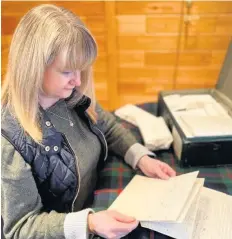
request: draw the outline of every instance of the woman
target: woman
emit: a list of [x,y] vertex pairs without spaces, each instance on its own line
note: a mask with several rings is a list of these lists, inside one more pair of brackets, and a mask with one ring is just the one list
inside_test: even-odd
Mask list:
[[133,136],[118,124],[112,114],[104,111],[95,101],[91,69],[97,55],[97,47],[93,37],[78,17],[68,10],[52,5],[41,5],[30,10],[21,20],[15,31],[10,48],[8,68],[2,91],[2,215],[4,222],[4,233],[7,238],[42,238],[46,239],[61,238],[86,238],[91,232],[106,238],[119,238],[127,234],[137,227],[138,223],[135,219],[113,211],[103,211],[95,213],[91,208],[85,208],[85,204],[94,189],[98,171],[106,158],[109,150],[124,158],[126,162],[134,168],[139,167],[147,176],[165,179],[176,175],[168,165],[148,156],[153,154],[144,147],[136,142]]

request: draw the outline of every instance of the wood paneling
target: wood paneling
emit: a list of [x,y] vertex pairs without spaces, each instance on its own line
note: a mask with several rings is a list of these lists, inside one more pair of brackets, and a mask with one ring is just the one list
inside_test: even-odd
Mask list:
[[[191,15],[190,18],[190,22],[188,26],[188,34],[191,35],[201,34],[202,35],[207,35],[211,34],[217,36],[231,36],[232,28],[232,14],[219,14],[215,15],[209,14],[211,15]],[[184,32],[184,27],[182,30],[183,34]]]
[[131,77],[134,78],[153,78],[158,80],[167,79],[171,80],[173,76],[173,73],[174,67],[162,67],[164,68],[158,67],[153,67],[147,68],[149,67],[133,68],[126,67],[122,68],[119,68],[119,77],[120,81],[128,77],[131,78]]
[[62,6],[70,10],[79,16],[104,16],[105,10],[105,6],[104,1],[52,1],[52,4],[59,5],[57,6]]
[[132,50],[130,51],[137,50],[151,51],[154,50],[176,50],[177,38],[176,36],[139,36],[135,35],[137,36],[119,36],[118,39],[118,49],[123,50]]
[[181,88],[202,88],[211,86],[211,87],[215,85],[216,81],[215,80],[215,76],[217,76],[219,72],[220,68],[215,68],[207,67],[209,68],[201,67],[183,67],[178,71],[177,86],[176,88],[180,89]]
[[180,18],[180,14],[171,15],[163,14],[165,15],[158,14],[160,15],[151,16],[153,17],[149,16],[147,18],[146,25],[147,29],[147,33],[155,33],[153,34],[160,33],[174,33],[178,34],[179,30]]
[[184,12],[184,21],[181,30],[180,49],[178,52],[179,55],[178,66],[176,70],[175,88],[181,89],[186,88],[195,88],[214,87],[218,79],[218,75],[220,71],[226,51],[232,35],[231,27],[232,19],[232,3],[219,1],[215,2],[197,2],[193,1],[189,9],[187,3]]
[[[231,14],[223,15],[218,15],[217,18],[215,29],[215,33],[219,35],[219,34],[222,35],[226,35],[231,36],[232,34],[232,14],[230,13]],[[232,8],[231,11],[232,13]]]
[[128,99],[132,103],[141,102],[141,99],[145,100],[155,100],[159,91],[162,90],[172,89],[174,83],[173,79],[175,70],[177,45],[178,41],[178,33],[180,29],[180,24],[181,2],[162,1],[150,2],[139,1],[132,4],[128,2],[117,2],[116,6],[118,29],[117,47],[119,51],[119,65],[118,70],[119,82],[118,86],[120,99],[118,106],[128,103]]
[[105,32],[106,30],[104,22],[104,16],[88,16],[83,19],[83,20],[94,36],[105,36]]
[[6,16],[21,17],[28,11],[32,8],[36,6],[45,3],[43,4],[51,3],[51,1],[42,1],[44,2],[38,1],[26,1],[28,2],[22,1],[2,1],[1,4],[2,8],[1,14],[2,12],[2,16]]
[[146,16],[142,15],[128,15],[126,16],[122,15],[120,16],[121,15],[117,16],[117,33],[118,35],[122,35],[127,34],[125,35],[134,34],[145,34],[146,32]]
[[104,107],[111,110],[127,103],[140,103],[156,100],[159,90],[214,87],[232,35],[232,1],[191,1],[190,5],[183,1],[68,1],[18,2],[2,2],[2,75],[5,75],[8,54],[11,37],[21,17],[31,8],[42,3],[53,3],[67,8],[79,15],[95,37],[98,45],[99,56],[94,66],[94,75],[97,98]]
[[140,93],[139,95],[134,95],[136,94],[130,95],[126,94],[122,95],[120,95],[118,100],[119,102],[117,103],[121,106],[124,105],[128,103],[135,104],[140,104],[146,102],[156,102],[157,100],[157,95],[145,95]]
[[97,97],[102,105],[106,108],[108,108],[109,97],[108,88],[109,90],[107,79],[107,58],[106,39],[105,16],[105,3],[93,1],[94,2],[56,2],[52,1],[34,2],[18,2],[2,2],[2,76],[4,77],[6,70],[7,61],[10,43],[12,35],[16,27],[19,22],[21,17],[29,10],[33,7],[42,4],[46,3],[50,3],[65,7],[76,13],[87,26],[89,28],[97,42],[99,55],[95,64],[94,65],[94,77],[95,81],[96,93]]
[[128,14],[137,15],[142,14],[146,15],[155,14],[164,14],[177,13],[181,13],[181,1],[132,1],[134,2],[128,1],[118,1],[120,2],[116,2],[116,14],[119,15],[130,15]]
[[145,55],[145,63],[146,65],[151,67],[152,66],[174,66],[176,59],[176,51],[170,51],[164,52],[158,51],[154,51],[152,52],[146,52]]
[[201,51],[208,50],[226,50],[228,46],[230,39],[230,37],[226,36],[205,35],[204,35],[197,35],[193,36],[188,36],[186,39],[183,35],[182,40],[181,50],[203,50]]
[[133,50],[135,51],[120,51],[118,52],[118,56],[119,62],[118,60],[119,66],[120,67],[143,67],[144,65],[144,60],[145,62],[144,56],[144,52],[142,51],[137,51]]
[[105,2],[105,20],[107,27],[107,45],[106,43],[107,51],[107,58],[108,62],[107,69],[107,80],[109,88],[108,92],[109,96],[109,109],[111,110],[117,108],[118,90],[117,84],[118,86],[117,65],[118,63],[116,47],[116,33],[117,35],[116,29],[115,8],[115,2]]
[[[191,1],[192,5],[191,6],[191,13],[194,14],[203,14],[201,15],[216,13],[232,13],[232,2],[230,1]],[[186,8],[185,10],[187,10]]]
[[221,66],[224,60],[226,52],[225,50],[223,51],[214,51],[216,50],[212,51],[212,55],[211,64],[213,65],[217,65]]
[[152,95],[154,96],[155,95],[161,90],[171,90],[172,88],[172,84],[170,84],[170,80],[167,79],[166,82],[164,79],[160,80],[158,80],[154,78],[130,78],[132,79],[127,78],[127,79],[125,82],[121,81],[119,90],[121,94],[119,95],[133,95],[137,94]]

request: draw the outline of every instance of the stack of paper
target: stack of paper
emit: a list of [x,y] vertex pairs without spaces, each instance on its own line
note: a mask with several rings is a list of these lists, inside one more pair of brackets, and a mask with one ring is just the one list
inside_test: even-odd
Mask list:
[[132,216],[141,222],[141,226],[154,230],[177,239],[204,239],[208,238],[213,239],[223,238],[224,239],[231,239],[232,231],[232,197],[228,195],[203,187],[204,179],[197,178],[198,172],[194,172],[171,178],[167,181],[136,175],[110,207],[109,210],[116,210],[126,215]]
[[182,95],[172,94],[174,95],[169,95],[164,97],[164,100],[172,112],[199,109],[204,109],[208,115],[217,116],[221,115],[225,116],[229,116],[228,113],[223,106],[214,99],[211,95],[207,94],[187,95]]
[[163,97],[167,105],[172,112],[173,115],[187,137],[204,137],[215,136],[232,135],[232,119],[225,108],[210,95],[206,94],[192,95],[185,95],[181,96],[176,94]]
[[168,149],[173,141],[173,139],[172,135],[167,126],[163,118],[161,117],[157,117],[136,106],[129,104],[128,104],[124,106],[115,111],[115,114],[119,117],[137,126],[138,126],[139,129],[143,138],[145,145],[149,150]]
[[215,116],[195,116],[183,115],[179,117],[181,118],[188,130],[193,136],[209,136],[228,135],[232,135],[232,119],[230,118],[221,117]]

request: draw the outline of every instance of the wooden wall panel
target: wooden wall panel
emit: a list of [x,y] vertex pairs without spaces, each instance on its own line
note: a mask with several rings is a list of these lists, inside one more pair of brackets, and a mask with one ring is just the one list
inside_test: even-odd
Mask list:
[[172,68],[164,67],[163,68],[159,67],[153,67],[133,68],[125,67],[119,69],[119,73],[120,83],[123,79],[130,78],[134,78],[138,77],[145,78],[153,78],[158,80],[165,79],[170,79],[172,76],[173,70]]
[[116,108],[117,108],[118,94],[118,79],[117,68],[118,62],[116,44],[116,28],[115,7],[115,2],[113,1],[111,2],[105,2],[105,13],[106,33],[107,41],[106,45],[107,49],[107,80],[109,87],[108,93],[109,95],[109,109],[112,110]]
[[225,51],[227,49],[230,38],[229,36],[221,36],[210,34],[212,35],[192,35],[185,38],[183,35],[181,44],[181,50],[190,50],[194,51],[198,50],[202,51],[207,50],[212,50],[210,51],[217,50],[221,50]]
[[62,6],[74,12],[75,13],[79,16],[104,16],[105,10],[105,6],[104,1],[52,1],[52,3],[58,5],[58,6]]
[[94,68],[94,74],[97,98],[106,109],[114,109],[127,103],[139,103],[157,100],[157,95],[160,90],[210,87],[214,87],[232,35],[232,1],[191,1],[189,6],[185,0],[180,1],[66,1],[52,1],[2,2],[2,77],[5,74],[10,43],[13,32],[21,17],[31,8],[42,3],[51,3],[66,7],[81,17],[96,39],[99,53]]
[[44,3],[50,3],[65,7],[69,9],[75,13],[80,17],[90,30],[95,38],[98,45],[98,49],[99,53],[96,63],[94,65],[94,75],[96,91],[96,95],[103,107],[108,108],[109,97],[108,93],[107,70],[106,40],[105,30],[105,5],[103,1],[95,2],[97,1],[89,2],[91,1],[83,2],[62,2],[58,1],[56,2],[52,1],[32,2],[20,2],[2,2],[2,77],[4,77],[6,70],[7,61],[9,48],[12,35],[21,17],[31,8]]
[[232,8],[231,11],[229,14],[219,15],[217,15],[217,19],[215,23],[215,32],[216,34],[225,35],[230,35],[231,37],[232,33]]
[[116,14],[119,15],[137,15],[142,14],[146,15],[155,14],[166,14],[177,13],[181,13],[181,1],[132,1],[134,2],[128,1],[118,1],[116,5]]
[[118,70],[119,82],[118,86],[119,92],[119,96],[118,107],[127,103],[140,103],[145,99],[148,101],[153,101],[157,99],[157,95],[160,90],[167,90],[172,89],[176,57],[177,42],[180,22],[181,2],[158,1],[156,2],[133,2],[133,5],[129,2],[116,2],[117,24],[117,48],[119,52],[119,60]]
[[167,51],[159,52],[146,52],[145,55],[145,65],[152,67],[153,66],[174,66],[176,61],[176,51],[168,50]]
[[28,2],[22,1],[3,1],[1,2],[2,10],[2,16],[11,16],[16,17],[14,16],[21,17],[28,11],[32,8],[36,6],[41,4],[42,3],[51,3],[51,1],[42,1],[44,2],[38,1],[26,1]]
[[179,56],[176,71],[176,77],[174,87],[178,89],[195,88],[215,87],[218,77],[232,34],[231,28],[232,18],[232,2],[224,2],[220,1],[214,2],[204,2],[206,1],[199,2],[193,1],[190,6],[185,3],[183,22],[180,34],[180,48],[178,51]]
[[120,67],[143,67],[145,59],[144,51],[140,51],[134,50],[133,52],[129,51],[119,51],[118,54],[118,60],[119,58],[118,65]]
[[196,14],[202,14],[200,15],[208,14],[227,13],[231,14],[232,10],[232,2],[230,1],[189,1],[192,2],[191,13]]
[[173,33],[176,35],[177,35],[179,31],[180,15],[181,14],[156,14],[158,15],[148,16],[147,19],[146,23],[147,25],[147,33],[152,33],[156,34],[163,33]]
[[182,67],[180,71],[178,71],[178,89],[200,88],[212,88],[214,87],[216,82],[215,80],[215,76],[217,77],[220,69],[218,68],[202,67],[198,66],[196,67],[190,67],[186,68]]
[[118,15],[116,20],[117,22],[117,35],[127,35],[132,34],[130,35],[139,34],[145,34],[146,32],[146,16],[142,15]]
[[137,36],[119,36],[118,39],[118,48],[121,50],[131,50],[131,51],[135,50],[139,50],[150,51],[155,50],[159,51],[160,50],[174,50],[176,49],[177,37],[175,36],[147,36],[149,35],[144,36],[140,36],[136,35]]

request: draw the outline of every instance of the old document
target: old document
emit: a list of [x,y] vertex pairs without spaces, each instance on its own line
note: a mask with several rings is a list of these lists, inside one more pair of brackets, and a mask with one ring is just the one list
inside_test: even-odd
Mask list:
[[[136,175],[113,203],[108,210],[114,209],[126,215],[132,216],[141,221],[163,221],[176,222],[184,211],[184,207],[194,187],[198,173],[198,171],[189,173],[174,177],[167,180],[163,180],[150,178],[138,175]],[[173,202],[175,202],[175,206],[173,208]],[[183,214],[182,217],[186,217]]]
[[148,222],[142,221],[141,224],[142,227],[145,227],[161,233],[177,239],[188,239],[192,238],[194,228],[194,224],[197,213],[199,200],[200,198],[200,191],[202,188],[204,183],[204,179],[197,179],[197,180],[194,185],[193,190],[187,201],[181,214],[177,222]]
[[232,196],[210,189],[203,187],[202,191],[201,189],[199,204],[197,215],[195,221],[193,235],[191,239],[216,239],[220,238],[225,239],[232,239]]

